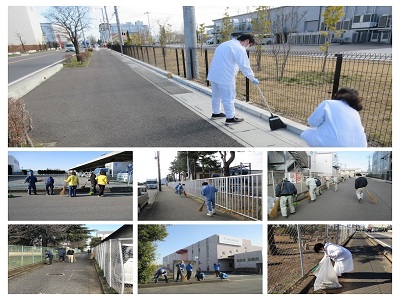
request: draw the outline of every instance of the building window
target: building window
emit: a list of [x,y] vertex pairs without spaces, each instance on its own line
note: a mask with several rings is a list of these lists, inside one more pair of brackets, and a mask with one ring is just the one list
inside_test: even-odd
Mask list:
[[360,23],[361,17],[361,15],[357,15],[353,17],[353,23]]
[[226,255],[225,251],[221,251],[221,255]]

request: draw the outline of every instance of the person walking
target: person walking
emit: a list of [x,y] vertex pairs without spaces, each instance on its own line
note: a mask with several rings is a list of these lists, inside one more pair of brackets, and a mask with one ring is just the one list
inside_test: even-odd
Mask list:
[[66,254],[67,254],[68,262],[70,263],[74,263],[75,259],[74,258],[74,250],[70,249],[69,249]]
[[283,178],[280,183],[278,183],[275,189],[276,198],[277,197],[279,197],[281,214],[283,218],[288,218],[287,206],[289,206],[290,215],[295,213],[295,208],[293,204],[293,195],[297,195],[297,190],[294,184],[287,180],[287,178]]
[[366,178],[360,173],[356,173],[356,177],[355,184],[356,194],[357,198],[360,203],[363,201],[363,194],[364,190],[368,184],[368,182]]
[[158,269],[154,276],[153,280],[154,280],[157,285],[158,281],[158,278],[161,276],[163,276],[165,280],[166,283],[169,283],[167,271],[164,267],[162,267]]
[[216,277],[218,277],[220,273],[220,269],[221,265],[220,263],[216,264],[218,263],[214,263],[214,265],[213,265]]
[[312,147],[367,147],[367,141],[365,131],[362,125],[359,112],[363,108],[361,104],[362,100],[357,90],[346,87],[338,89],[332,100],[325,100],[321,102],[307,120],[311,128],[305,130],[300,136]]
[[[212,118],[226,118],[225,124],[236,124],[244,121],[244,119],[235,116],[235,108],[234,101],[236,97],[236,86],[235,79],[239,69],[243,74],[246,77],[255,84],[260,83],[254,76],[246,50],[249,47],[255,44],[255,37],[251,34],[242,34],[236,39],[224,42],[217,47],[214,53],[207,78],[211,82],[212,92]],[[221,112],[222,105],[225,113]]]
[[326,244],[318,243],[314,245],[314,251],[318,253],[322,250],[326,256],[329,256],[331,260],[335,261],[334,268],[337,276],[342,276],[343,273],[351,272],[354,268],[352,254],[349,250],[342,246],[327,242]]
[[28,176],[25,178],[24,183],[28,183],[28,194],[31,195],[33,191],[34,195],[38,195],[37,194],[36,184],[38,181],[37,177],[33,175],[33,171],[30,171]]
[[75,171],[71,171],[71,175],[65,180],[63,181],[68,182],[69,186],[69,197],[76,197],[76,193],[77,187],[79,184],[79,177],[77,176]]
[[185,269],[185,265],[183,259],[180,263],[176,264],[177,270],[177,274],[176,281],[177,283],[180,279],[182,281],[184,275],[183,274]]
[[48,265],[52,265],[53,257],[54,257],[53,253],[49,250],[45,250],[45,259],[48,259],[49,262]]
[[333,176],[334,191],[336,192],[338,189],[338,180],[337,176]]
[[310,177],[306,179],[306,184],[309,190],[310,201],[309,199],[308,201],[309,203],[314,202],[316,199],[316,190],[317,186],[315,178],[314,178],[310,176]]
[[330,178],[331,177],[327,176],[325,178],[326,189],[329,190],[330,188]]
[[219,190],[212,185],[208,184],[208,182],[203,182],[202,184],[201,195],[205,197],[207,208],[208,211],[207,216],[213,216],[215,213],[216,206],[215,193]]
[[186,266],[186,277],[188,281],[189,279],[190,281],[191,277],[193,270],[193,265],[190,263],[189,262]]
[[105,171],[101,171],[100,173],[95,179],[97,182],[99,189],[99,193],[98,197],[103,197],[104,195],[105,186],[110,183],[109,182],[109,181]]
[[317,177],[316,179],[315,177],[316,187],[316,191],[315,189],[316,196],[321,195],[322,195],[322,191],[321,186],[322,185],[321,180]]
[[96,190],[97,183],[96,176],[94,173],[95,172],[91,172],[90,178],[89,179],[91,186],[90,195],[95,195],[97,191]]
[[52,176],[50,176],[45,179],[45,186],[47,195],[54,195],[54,180]]

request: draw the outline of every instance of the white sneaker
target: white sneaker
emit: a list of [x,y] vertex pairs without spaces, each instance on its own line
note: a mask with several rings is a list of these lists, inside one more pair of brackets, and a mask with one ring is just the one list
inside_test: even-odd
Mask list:
[[212,214],[213,216],[212,211],[208,211],[207,216],[212,216]]

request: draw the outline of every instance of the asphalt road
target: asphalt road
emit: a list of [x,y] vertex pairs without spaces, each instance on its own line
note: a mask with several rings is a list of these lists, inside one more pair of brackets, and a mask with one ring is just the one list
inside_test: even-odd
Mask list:
[[355,178],[351,178],[343,182],[339,183],[337,192],[336,193],[331,185],[330,190],[323,190],[322,196],[317,196],[317,200],[313,203],[309,203],[305,200],[300,201],[295,214],[291,215],[286,219],[279,217],[272,220],[303,221],[392,221],[392,184],[379,179],[368,178],[368,185],[364,194],[364,199],[362,203],[359,203],[356,197],[354,184]]
[[8,58],[8,84],[23,77],[35,72],[52,64],[60,61],[65,58],[66,52],[62,50],[58,51],[49,51],[37,53],[33,53],[28,55],[14,56]]
[[100,221],[133,221],[133,197],[131,193],[121,194],[107,194],[103,197],[92,196],[85,194],[72,198],[67,195],[48,195],[42,192],[37,195],[29,195],[25,193],[18,194],[13,192],[13,198],[8,198],[8,220],[11,221]]
[[165,78],[165,90],[161,88],[137,73],[119,59],[108,50],[103,49],[94,53],[88,68],[64,68],[23,97],[26,104],[26,108],[30,113],[33,121],[33,129],[29,134],[35,145],[67,147],[189,147],[187,146],[242,147],[239,143],[181,104],[170,95],[176,93],[191,93]]
[[102,288],[94,266],[94,260],[87,260],[87,256],[84,252],[83,254],[76,254],[76,263],[61,262],[59,263],[54,260],[52,265],[43,265],[38,268],[12,278],[8,279],[8,293],[11,294],[103,294]]
[[229,278],[226,280],[216,280],[211,282],[207,281],[208,276],[206,274],[206,280],[198,282],[195,281],[187,283],[177,283],[167,284],[161,280],[156,286],[154,283],[152,287],[141,288],[139,285],[138,292],[140,294],[262,294],[262,285],[263,275],[233,275],[229,274]]

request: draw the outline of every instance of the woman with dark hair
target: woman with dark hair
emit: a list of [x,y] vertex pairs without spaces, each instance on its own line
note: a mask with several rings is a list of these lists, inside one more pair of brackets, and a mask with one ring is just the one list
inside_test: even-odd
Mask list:
[[333,100],[325,100],[320,103],[308,119],[308,123],[311,127],[303,132],[301,136],[310,146],[315,147],[367,147],[367,141],[364,129],[362,125],[360,116],[358,112],[362,110],[362,99],[356,90],[345,87],[338,90]]
[[315,244],[314,251],[318,253],[321,251],[323,251],[327,257],[328,256],[335,262],[334,267],[335,273],[336,271],[337,276],[341,276],[343,272],[344,273],[353,271],[353,260],[351,252],[347,249],[339,245],[328,242],[324,244],[320,243]]

